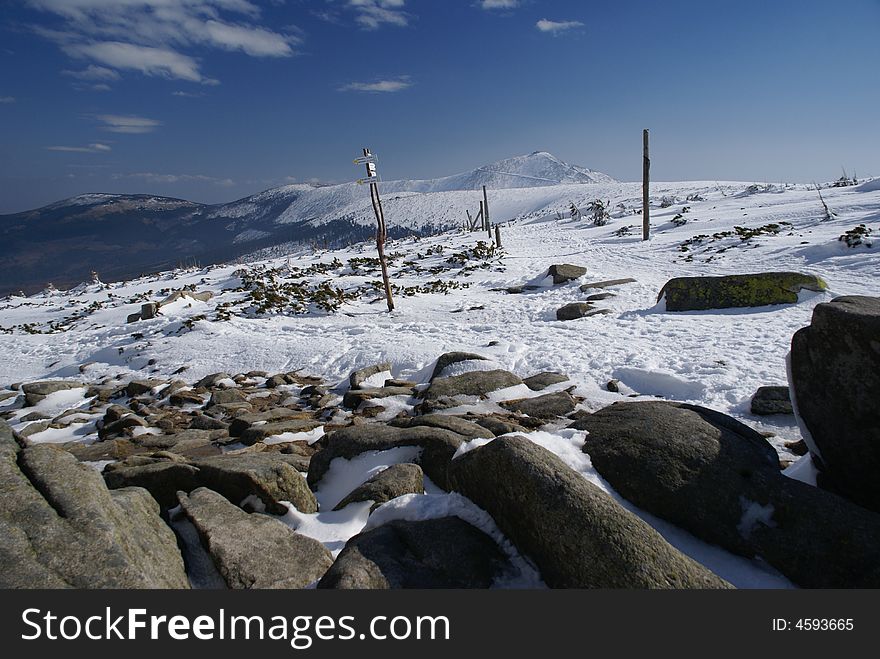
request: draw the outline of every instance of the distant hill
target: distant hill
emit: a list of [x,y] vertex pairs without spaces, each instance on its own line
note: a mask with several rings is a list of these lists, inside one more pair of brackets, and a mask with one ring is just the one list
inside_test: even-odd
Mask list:
[[[207,205],[178,199],[136,194],[85,194],[30,211],[0,217],[0,295],[22,290],[29,293],[43,289],[49,281],[61,288],[88,280],[92,270],[97,271],[104,281],[113,281],[193,263],[206,264],[222,262],[281,243],[298,242],[337,246],[370,238],[374,231],[369,196],[362,186],[350,183],[328,186],[302,184],[277,187],[227,204]],[[468,172],[430,180],[382,181],[381,188],[387,211],[393,211],[395,204],[416,195],[477,191],[485,184],[490,191],[567,184],[588,184],[614,182],[608,175],[565,163],[546,152],[537,152],[484,165]],[[389,235],[426,234],[456,226],[463,220],[470,198],[446,194],[434,204],[417,204],[420,211],[399,214],[389,225]],[[424,212],[425,207],[442,207],[438,212]],[[455,212],[441,212],[444,205]]]

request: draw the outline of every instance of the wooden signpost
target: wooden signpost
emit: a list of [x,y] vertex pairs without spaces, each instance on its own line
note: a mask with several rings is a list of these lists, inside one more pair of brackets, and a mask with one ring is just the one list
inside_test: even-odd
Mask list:
[[649,147],[649,130],[644,128],[643,133],[643,240],[648,240],[650,236],[649,201],[649,186],[650,170]]
[[375,158],[368,148],[363,148],[363,156],[355,159],[354,164],[365,164],[367,177],[357,180],[358,184],[368,184],[370,189],[372,206],[377,220],[377,231],[376,236],[377,246],[387,304],[389,313],[395,309],[389,279],[384,247],[387,236],[385,220],[378,189],[378,179]]

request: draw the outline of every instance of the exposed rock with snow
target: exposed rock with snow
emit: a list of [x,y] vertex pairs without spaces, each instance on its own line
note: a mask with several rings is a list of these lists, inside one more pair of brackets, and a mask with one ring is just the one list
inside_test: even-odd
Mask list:
[[568,376],[560,373],[552,372],[544,372],[523,379],[523,383],[530,389],[534,391],[541,391],[555,384],[560,384],[569,380]]
[[138,488],[109,491],[98,473],[64,450],[44,445],[21,449],[7,431],[0,433],[0,481],[5,497],[0,511],[0,586],[6,588],[188,588],[188,582],[173,533],[160,518],[158,505],[145,490]]
[[350,459],[368,451],[378,451],[403,446],[414,446],[423,448],[418,463],[429,478],[439,486],[448,489],[448,469],[452,457],[462,442],[469,439],[446,429],[422,426],[410,428],[396,428],[376,423],[368,424],[351,426],[337,430],[326,437],[326,447],[319,451],[312,457],[308,474],[308,484],[315,488],[329,468],[331,462],[337,458]]
[[300,418],[290,418],[286,420],[262,424],[256,424],[252,425],[242,432],[240,436],[240,440],[243,444],[248,445],[262,441],[269,437],[286,433],[297,433],[309,431],[321,426],[322,422],[314,418],[313,414],[306,412],[299,412]]
[[574,411],[577,402],[567,391],[561,391],[528,398],[523,398],[504,402],[500,404],[507,409],[541,419],[551,419],[557,417],[562,417]]
[[597,308],[590,303],[584,302],[575,302],[564,305],[556,311],[556,319],[562,321],[569,321],[591,316],[603,312],[603,310]]
[[392,426],[409,428],[423,426],[446,429],[456,433],[468,439],[485,438],[490,438],[494,436],[490,431],[478,424],[455,416],[436,414],[428,414],[419,416],[392,420],[388,425]]
[[231,420],[229,426],[229,434],[233,437],[239,437],[248,429],[260,425],[293,419],[299,419],[303,418],[303,412],[286,407],[275,407],[261,412],[240,414]]
[[546,583],[557,588],[723,588],[729,585],[702,566],[672,547],[654,530],[568,466],[554,454],[522,437],[499,437],[486,445],[472,450],[454,460],[451,473],[453,487],[489,513],[508,538],[537,564]]
[[434,379],[426,390],[422,394],[423,401],[419,407],[419,411],[425,413],[444,408],[453,407],[458,404],[457,397],[481,397],[498,390],[522,384],[522,380],[517,376],[507,371],[497,369],[488,371],[472,371],[459,375]]
[[632,278],[619,278],[621,279],[616,279],[591,282],[581,285],[580,289],[583,293],[593,289],[601,289],[613,287],[631,283],[636,283],[637,280]]
[[437,360],[431,375],[431,381],[438,377],[441,377],[445,369],[454,364],[467,361],[487,361],[486,357],[474,353],[462,352],[448,352],[441,355]]
[[369,479],[346,496],[334,509],[338,511],[353,503],[364,501],[372,501],[371,512],[384,503],[400,496],[411,493],[420,494],[424,493],[424,485],[423,472],[417,464],[403,463],[390,466]]
[[367,401],[395,396],[410,396],[414,394],[414,389],[407,387],[378,387],[380,388],[351,389],[344,394],[343,401],[343,405],[349,408],[356,409],[363,403]]
[[587,268],[580,266],[569,264],[554,264],[549,267],[547,275],[553,277],[553,283],[557,285],[577,279],[587,273]]
[[426,588],[487,588],[501,572],[506,559],[494,541],[481,531],[456,516],[418,521],[393,520],[350,539],[332,566],[318,584],[318,588],[355,589]]
[[827,284],[818,276],[792,272],[767,272],[760,273],[714,277],[680,277],[669,280],[660,291],[658,300],[665,298],[666,311],[680,311],[703,310],[748,307],[797,303],[800,290],[823,291],[827,289]]
[[303,588],[320,579],[333,562],[331,554],[320,542],[297,533],[276,519],[259,513],[250,514],[233,505],[218,493],[206,488],[199,488],[189,494],[180,493],[180,502],[184,512],[197,529],[203,542],[228,586],[235,589],[270,588]]
[[288,510],[281,502],[286,500],[303,513],[315,513],[318,508],[314,495],[309,488],[304,477],[296,469],[300,462],[297,457],[273,452],[226,455],[196,460],[194,464],[199,470],[199,479],[202,484],[221,494],[238,505],[248,496],[258,496],[270,513],[283,514]]
[[762,386],[757,390],[750,403],[750,410],[752,414],[759,415],[792,414],[793,410],[788,386]]
[[364,382],[373,376],[385,372],[390,372],[392,368],[390,362],[384,362],[373,365],[356,370],[351,373],[349,377],[349,384],[351,389],[359,389]]
[[880,424],[877,417],[877,406],[880,399],[880,297],[846,296],[815,306],[810,326],[797,331],[792,338],[790,378],[798,412],[811,437],[805,437],[815,456],[820,458],[824,471],[839,491],[861,505],[880,512]]
[[40,381],[28,383],[21,385],[21,390],[25,395],[25,404],[33,407],[50,395],[57,392],[79,388],[85,386],[81,383],[68,381]]
[[574,426],[588,431],[583,448],[597,470],[621,495],[644,510],[668,520],[700,538],[747,557],[759,556],[800,586],[823,588],[870,587],[880,586],[880,516],[834,495],[781,474],[778,454],[760,434],[724,414],[689,404],[662,402],[620,402],[579,421]]

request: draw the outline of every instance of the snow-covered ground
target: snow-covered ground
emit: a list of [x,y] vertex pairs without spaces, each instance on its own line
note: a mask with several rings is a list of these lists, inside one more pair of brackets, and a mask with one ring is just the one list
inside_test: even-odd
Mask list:
[[[306,304],[309,313],[256,313],[242,286],[240,266],[217,266],[199,270],[177,271],[114,285],[88,284],[73,290],[0,300],[0,385],[51,377],[93,381],[109,376],[198,379],[213,372],[300,372],[337,383],[357,368],[389,360],[394,376],[425,382],[435,359],[443,352],[460,350],[479,353],[522,377],[549,370],[567,373],[589,411],[622,399],[605,388],[610,379],[620,380],[621,391],[696,403],[725,412],[766,433],[782,456],[793,460],[783,443],[802,437],[792,416],[756,417],[749,414],[749,400],[760,385],[786,384],[786,357],[793,332],[808,324],[814,305],[840,295],[874,295],[880,278],[880,246],[849,246],[838,238],[859,225],[880,233],[880,187],[875,179],[859,186],[821,190],[834,216],[827,219],[814,186],[708,182],[658,183],[652,186],[652,240],[641,241],[640,184],[619,182],[490,191],[492,220],[501,224],[502,249],[490,254],[470,251],[486,234],[459,232],[391,242],[393,281],[401,287],[420,287],[422,292],[396,296],[396,311],[387,314],[380,292],[369,288],[379,275],[358,259],[374,258],[374,245],[364,244],[337,251],[302,252],[244,266],[251,280],[328,284],[351,295],[333,314]],[[706,312],[667,313],[656,295],[670,277],[772,271],[802,271],[822,276],[831,291],[803,295],[797,304]],[[675,544],[742,585],[784,585],[784,580],[765,572],[744,570],[735,557],[703,544],[655,519],[649,521]],[[346,510],[287,520],[338,548],[366,522],[366,510]],[[580,291],[582,283],[626,277],[637,282],[605,289],[615,295],[596,304],[612,313],[564,322],[556,320],[556,309],[602,290]],[[472,191],[405,195],[408,214],[454,208],[474,208]],[[185,297],[165,307],[156,319],[126,324],[126,316],[184,286],[215,293],[208,303]],[[612,218],[606,226],[593,226],[588,217],[573,222],[566,214],[572,201],[587,215],[587,203],[594,198],[609,202]],[[578,439],[568,431],[535,433],[536,440],[575,463],[587,457],[565,449]],[[546,268],[559,263],[583,265],[589,272],[578,280],[553,287]],[[416,515],[430,506],[416,498],[382,514]],[[346,493],[338,488],[317,493],[328,511]],[[571,466],[607,489],[587,460]],[[367,478],[381,464],[347,465]],[[389,225],[399,221],[393,202],[385,206]],[[84,436],[90,426],[72,423],[71,432]],[[516,295],[505,288],[533,286]]]

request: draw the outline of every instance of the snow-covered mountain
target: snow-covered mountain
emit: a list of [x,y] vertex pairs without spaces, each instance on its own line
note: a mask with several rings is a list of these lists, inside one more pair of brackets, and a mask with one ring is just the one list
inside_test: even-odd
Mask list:
[[[21,290],[28,292],[42,289],[49,281],[58,286],[74,285],[88,279],[94,269],[108,282],[154,272],[186,263],[208,264],[226,261],[276,244],[293,242],[337,246],[365,240],[373,234],[374,221],[367,189],[352,183],[327,186],[302,184],[277,187],[230,203],[211,205],[149,195],[85,194],[35,210],[0,217],[0,295]],[[545,151],[488,164],[453,176],[428,180],[383,181],[381,185],[390,236],[426,235],[463,224],[469,210],[475,214],[479,203],[478,192],[484,184],[489,189],[494,221],[514,219],[499,205],[509,195],[500,191],[545,188],[549,186],[613,183],[611,176],[562,162]]]

